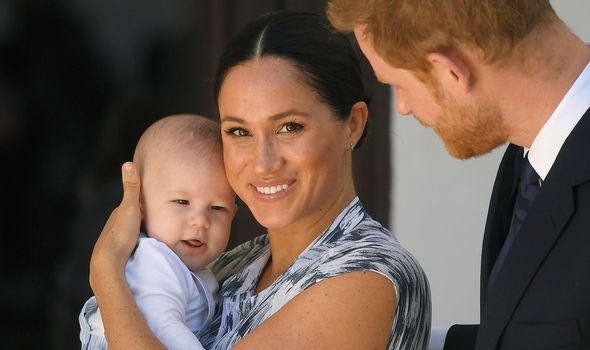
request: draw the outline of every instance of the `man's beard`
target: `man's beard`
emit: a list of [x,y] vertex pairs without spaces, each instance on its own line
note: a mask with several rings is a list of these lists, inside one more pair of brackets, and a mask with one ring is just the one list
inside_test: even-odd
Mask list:
[[508,138],[508,131],[504,123],[500,109],[496,104],[488,103],[477,105],[461,105],[451,100],[446,96],[439,94],[435,94],[441,113],[433,128],[434,130],[442,140],[449,154],[454,157],[460,159],[466,159],[482,155],[487,153],[506,142]]

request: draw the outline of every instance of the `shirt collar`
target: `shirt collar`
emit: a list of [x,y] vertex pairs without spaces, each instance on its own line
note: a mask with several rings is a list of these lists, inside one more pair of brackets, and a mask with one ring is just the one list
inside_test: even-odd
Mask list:
[[524,149],[524,154],[528,154],[529,161],[542,180],[547,176],[562,146],[569,135],[582,116],[590,107],[590,62],[583,70],[548,120],[546,122],[535,138],[529,150]]

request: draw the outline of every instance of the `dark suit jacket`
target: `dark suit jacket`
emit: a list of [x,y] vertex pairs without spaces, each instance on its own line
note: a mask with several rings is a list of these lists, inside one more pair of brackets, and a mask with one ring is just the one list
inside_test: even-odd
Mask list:
[[451,327],[445,345],[445,350],[474,348],[473,341],[477,335],[475,346],[477,350],[500,349],[554,349],[567,350],[590,349],[590,108],[575,127],[563,145],[533,205],[514,242],[494,285],[488,289],[488,278],[508,231],[513,205],[517,180],[515,158],[520,156],[520,146],[509,145],[500,166],[494,186],[485,230],[482,254],[481,279],[481,326],[477,327]]

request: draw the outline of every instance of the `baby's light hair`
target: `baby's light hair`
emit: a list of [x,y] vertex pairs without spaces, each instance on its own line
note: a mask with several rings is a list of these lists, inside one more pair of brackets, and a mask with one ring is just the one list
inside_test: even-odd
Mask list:
[[184,154],[193,154],[205,157],[209,157],[217,155],[221,157],[222,143],[219,124],[209,119],[202,116],[191,114],[180,114],[165,117],[157,121],[149,127],[145,131],[140,138],[135,150],[133,160],[139,172],[143,175],[149,156],[152,152],[156,151],[160,154],[176,154],[180,152]]

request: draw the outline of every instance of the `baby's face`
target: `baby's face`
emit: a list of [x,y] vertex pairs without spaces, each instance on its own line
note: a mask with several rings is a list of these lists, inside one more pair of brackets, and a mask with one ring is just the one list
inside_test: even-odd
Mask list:
[[197,154],[187,155],[174,154],[152,159],[150,164],[146,164],[142,185],[142,206],[145,229],[148,235],[165,243],[178,255],[191,271],[196,271],[204,268],[218,256],[227,247],[232,220],[236,210],[234,193],[226,179],[221,154],[210,157],[204,157]]

